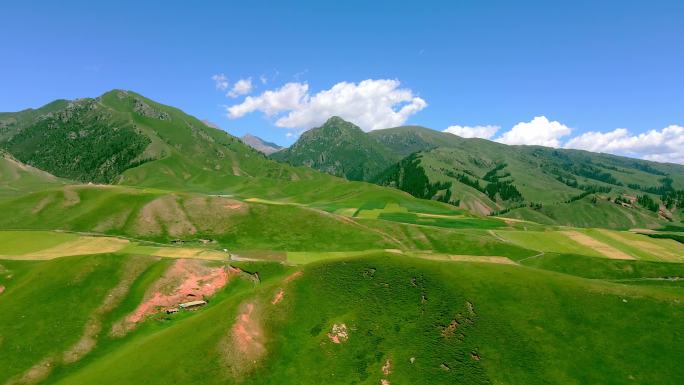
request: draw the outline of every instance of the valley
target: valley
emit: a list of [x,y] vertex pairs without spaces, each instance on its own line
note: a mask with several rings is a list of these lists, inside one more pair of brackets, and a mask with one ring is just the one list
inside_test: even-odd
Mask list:
[[0,302],[0,383],[7,384],[288,384],[529,384],[630,383],[671,384],[684,382],[681,322],[684,318],[684,253],[681,192],[684,188],[684,166],[578,151],[532,146],[511,146],[410,126],[366,132],[336,116],[304,134],[294,146],[266,155],[226,132],[182,112],[131,91],[114,90],[95,98],[56,101],[34,110],[0,114]]

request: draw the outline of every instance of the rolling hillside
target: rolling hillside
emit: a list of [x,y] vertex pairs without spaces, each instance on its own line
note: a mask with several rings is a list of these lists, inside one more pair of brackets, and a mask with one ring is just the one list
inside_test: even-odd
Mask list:
[[440,207],[432,203],[418,201],[403,193],[363,183],[351,183],[308,168],[300,168],[273,161],[224,131],[211,127],[178,109],[160,104],[131,91],[113,90],[97,98],[69,101],[59,100],[35,110],[0,114],[0,149],[23,164],[78,183],[99,183],[146,187],[174,191],[187,191],[222,195],[231,194],[274,200],[314,203],[318,202],[333,211],[341,207],[351,208],[370,201],[405,202],[414,206]]
[[[385,165],[384,169],[378,172],[382,167],[374,167],[373,172],[353,175],[381,185],[398,188],[419,198],[439,200],[484,215],[502,215],[544,223],[580,226],[597,226],[613,228],[658,227],[663,223],[680,220],[684,187],[684,166],[658,163],[604,154],[597,154],[584,151],[546,148],[537,146],[509,146],[481,139],[468,139],[418,126],[406,126],[364,133],[356,129],[353,136],[345,136],[319,129],[314,130],[276,158],[296,164],[304,164],[322,171],[337,173],[343,169],[358,169],[358,160],[378,159],[367,163]],[[354,147],[349,140],[357,140],[357,148],[364,149],[364,155],[352,155],[342,149]],[[311,161],[318,156],[334,168]]]
[[338,117],[332,117],[321,126],[307,131],[301,135],[297,142],[291,147],[273,154],[271,158],[299,166],[305,166],[334,175],[344,177],[350,180],[370,180],[391,164],[400,159],[398,155],[390,151],[365,133],[358,127]]
[[82,182],[114,183],[134,182],[150,171],[165,173],[165,178],[186,181],[190,172],[212,171],[216,178],[247,175],[260,176],[288,174],[288,170],[265,159],[263,155],[221,130],[209,126],[177,109],[159,104],[133,92],[120,90],[114,90],[97,98],[55,102],[31,112],[31,119],[25,118],[26,112],[2,114],[3,120],[17,122],[2,129],[4,139],[0,145],[20,161],[60,176]]
[[[83,255],[44,261],[1,260],[3,292],[0,296],[0,382],[11,383],[85,384],[179,383],[190,384],[280,384],[284,383],[319,384],[322,377],[330,384],[365,383],[369,384],[502,383],[525,384],[570,383],[623,384],[627,383],[670,384],[684,380],[679,358],[682,354],[681,336],[674,321],[684,317],[681,289],[663,284],[640,284],[646,277],[682,274],[681,264],[650,264],[632,261],[600,263],[590,270],[577,262],[579,257],[562,256],[534,263],[534,267],[488,263],[438,262],[378,253],[364,257],[291,266],[274,263],[159,259],[149,256],[126,254]],[[210,302],[205,307],[165,315],[168,305],[152,310],[144,304],[195,294],[183,285],[205,278],[213,290],[202,296]],[[626,270],[633,271],[631,281],[614,282]]]
[[[132,92],[115,90],[98,98],[56,102],[41,109],[1,115],[0,204],[0,224],[0,384],[321,384],[526,384],[633,383],[666,384],[683,382],[681,321],[684,317],[684,245],[680,228],[651,211],[657,198],[675,218],[682,201],[680,167],[597,154],[532,147],[511,147],[485,141],[464,139],[416,126],[365,133],[336,117],[314,131],[306,144],[328,149],[323,164],[346,178],[272,160],[237,139],[174,108],[161,105]],[[655,227],[667,223],[667,231],[614,231],[606,228]],[[345,166],[331,159],[343,153],[356,160]],[[364,179],[374,173],[377,184],[348,180],[350,174]],[[484,213],[499,210],[499,215],[481,216],[462,208]]]
[[48,188],[52,188],[69,183],[46,172],[24,164],[14,158],[10,155],[0,151],[0,196],[6,196],[19,195]]

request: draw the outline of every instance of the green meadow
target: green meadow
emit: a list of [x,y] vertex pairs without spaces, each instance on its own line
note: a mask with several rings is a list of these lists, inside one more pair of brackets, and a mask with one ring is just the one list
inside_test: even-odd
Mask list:
[[[150,318],[125,337],[111,337],[107,332],[112,323],[135,308],[147,289],[169,266],[167,260],[147,259],[135,277],[126,279],[128,291],[116,305],[101,314],[97,309],[104,296],[124,278],[126,268],[138,257],[110,254],[63,258],[40,262],[1,261],[4,275],[13,274],[0,301],[3,343],[0,380],[5,381],[49,358],[54,363],[44,383],[75,384],[91,383],[118,384],[137,382],[163,384],[175,381],[188,384],[251,383],[267,384],[312,383],[378,383],[384,379],[394,383],[524,383],[528,384],[569,383],[621,384],[633,381],[652,384],[672,384],[684,379],[679,362],[682,352],[681,337],[671,321],[684,318],[683,293],[617,279],[655,277],[682,274],[682,265],[635,261],[616,261],[563,254],[532,259],[523,266],[462,262],[437,262],[377,251],[366,255],[346,256],[288,267],[278,263],[242,262],[233,264],[251,273],[259,272],[260,284],[236,278],[210,300],[209,305],[197,311]],[[257,341],[263,349],[246,359],[234,356],[229,345],[236,321],[249,303],[255,307],[249,321],[259,330]],[[60,363],[59,354],[77,341],[95,313],[102,326],[92,350],[76,363]],[[346,326],[346,338],[338,345],[328,337],[334,324]],[[284,300],[274,305],[271,298],[284,288]],[[26,304],[40,301],[46,306],[27,308]]]
[[99,97],[57,102],[40,108],[2,114],[0,141],[0,332],[0,384],[400,384],[684,384],[684,342],[681,327],[684,316],[684,249],[678,190],[684,187],[679,166],[567,150],[505,145],[477,139],[466,139],[420,127],[400,127],[366,133],[336,117],[324,135],[305,134],[320,152],[292,151],[275,156],[291,163],[277,162],[226,133],[178,110],[129,91],[113,90]]

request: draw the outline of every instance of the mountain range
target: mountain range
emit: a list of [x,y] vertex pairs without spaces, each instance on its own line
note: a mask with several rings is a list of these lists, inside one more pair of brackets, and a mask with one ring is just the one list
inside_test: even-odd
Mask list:
[[258,137],[254,136],[250,134],[245,134],[240,138],[242,142],[259,151],[267,155],[270,155],[278,151],[280,151],[283,147],[271,142],[266,141]]
[[586,152],[533,146],[509,146],[480,139],[467,139],[415,125],[366,132],[337,116],[303,134],[293,146],[266,155],[262,146],[277,147],[254,137],[236,138],[217,126],[128,90],[113,90],[98,97],[56,101],[36,109],[0,114],[0,296],[0,384],[321,384],[621,384],[642,383],[662,385],[684,382],[680,326],[683,315],[684,239],[682,166]]
[[[681,215],[681,205],[666,204],[684,188],[684,166],[660,163],[586,151],[548,148],[539,146],[512,146],[476,138],[468,139],[418,126],[408,126],[376,130],[366,133],[356,126],[337,117],[333,117],[320,127],[305,132],[293,146],[271,157],[298,166],[305,166],[353,180],[362,180],[407,191],[418,198],[441,200],[482,215],[494,214],[552,224],[616,227],[652,226],[661,221],[668,221]],[[597,209],[602,216],[596,216]]]

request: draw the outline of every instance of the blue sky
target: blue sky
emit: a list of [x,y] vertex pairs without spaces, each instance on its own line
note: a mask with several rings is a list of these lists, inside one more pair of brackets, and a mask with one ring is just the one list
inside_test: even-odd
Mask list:
[[[482,136],[508,143],[523,143],[574,147],[684,163],[684,1],[619,1],[420,1],[269,2],[261,1],[126,1],[108,2],[64,1],[57,2],[7,1],[2,6],[0,74],[0,110],[10,111],[39,106],[54,99],[96,96],[112,88],[130,89],[213,122],[236,136],[249,132],[281,144],[290,144],[301,131],[321,121],[326,113],[338,113],[367,129],[396,124],[418,124],[440,130],[453,126],[451,132],[468,136]],[[237,97],[226,96],[240,79],[251,79],[251,90],[244,81]],[[223,89],[211,77],[225,75],[228,85]],[[226,106],[234,108],[230,118]]]

